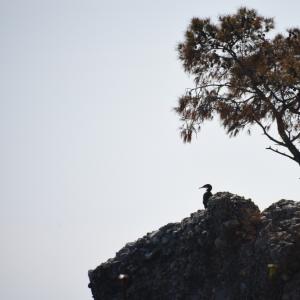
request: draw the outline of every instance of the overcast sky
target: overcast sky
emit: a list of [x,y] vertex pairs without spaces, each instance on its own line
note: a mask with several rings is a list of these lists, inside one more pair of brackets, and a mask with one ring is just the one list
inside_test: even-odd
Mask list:
[[299,1],[275,1],[190,1],[164,0],[158,1],[44,0],[0,0],[0,35],[1,39],[0,58],[0,129],[1,139],[0,158],[1,162],[0,217],[0,298],[7,300],[73,300],[92,299],[88,284],[87,272],[114,255],[125,244],[169,222],[179,221],[202,207],[202,192],[196,189],[206,183],[213,184],[213,191],[228,191],[253,199],[261,209],[282,198],[299,200],[300,173],[297,164],[264,149],[271,144],[258,131],[249,137],[246,133],[235,139],[228,138],[216,120],[205,125],[195,141],[189,145],[183,144],[179,137],[179,120],[172,110],[185,88],[192,86],[192,81],[184,72],[177,58],[176,45],[181,39],[192,16],[217,18],[220,14],[235,12],[242,4],[257,9],[263,15],[275,18],[277,30],[281,31],[289,27],[299,26]]

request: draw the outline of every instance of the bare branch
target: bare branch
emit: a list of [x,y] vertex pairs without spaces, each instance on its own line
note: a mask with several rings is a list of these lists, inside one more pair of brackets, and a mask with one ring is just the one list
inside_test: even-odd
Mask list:
[[299,133],[291,139],[291,142],[293,142],[299,138],[300,138],[300,133]]
[[271,140],[278,145],[283,147],[287,147],[284,143],[279,141],[273,137],[268,133],[266,129],[261,122],[259,122],[256,118],[255,121],[262,129],[265,135]]
[[293,157],[287,154],[282,152],[277,149],[274,149],[270,146],[265,149],[270,150],[276,153],[289,158],[292,159],[292,160],[297,162],[297,160]]

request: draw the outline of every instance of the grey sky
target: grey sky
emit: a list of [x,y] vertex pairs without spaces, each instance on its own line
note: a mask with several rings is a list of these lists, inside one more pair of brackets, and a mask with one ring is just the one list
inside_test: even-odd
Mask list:
[[88,287],[87,271],[109,258],[123,245],[171,221],[178,221],[202,207],[202,194],[196,187],[210,182],[216,191],[228,191],[252,198],[262,209],[281,198],[299,200],[299,167],[294,163],[263,149],[270,144],[260,133],[229,139],[216,121],[206,125],[191,146],[182,144],[178,133],[179,119],[170,109],[176,105],[177,97],[192,83],[177,60],[176,45],[182,38],[189,21],[194,16],[215,18],[221,14],[234,12],[241,4],[258,9],[261,14],[275,18],[278,30],[299,25],[299,1],[277,1],[138,1],[44,0],[28,1],[0,0],[1,67],[0,80],[1,186],[0,230],[1,244],[0,298],[7,300],[73,300],[92,299]]

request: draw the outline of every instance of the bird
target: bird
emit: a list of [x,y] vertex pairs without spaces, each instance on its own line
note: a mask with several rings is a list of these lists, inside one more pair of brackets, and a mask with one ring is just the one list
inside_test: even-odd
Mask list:
[[203,196],[203,203],[205,210],[207,207],[209,199],[212,195],[211,190],[212,190],[212,186],[210,184],[206,184],[201,187],[199,187],[199,189],[204,188],[206,188],[206,191]]

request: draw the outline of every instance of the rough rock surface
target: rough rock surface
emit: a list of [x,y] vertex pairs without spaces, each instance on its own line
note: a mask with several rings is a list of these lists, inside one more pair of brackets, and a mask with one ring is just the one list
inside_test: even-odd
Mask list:
[[[207,211],[199,210],[181,222],[168,224],[157,231],[150,233],[133,243],[129,243],[117,253],[115,258],[109,260],[93,270],[89,271],[90,287],[95,300],[119,300],[123,299],[138,300],[196,300],[200,299],[215,300],[254,300],[265,299],[300,300],[300,202],[288,200],[280,200],[261,213],[258,208],[252,201],[226,192],[214,194],[210,200]],[[129,276],[123,280],[118,279],[119,274],[125,274]]]

